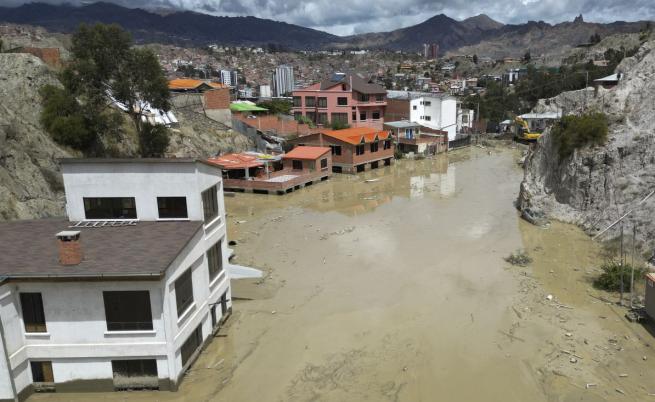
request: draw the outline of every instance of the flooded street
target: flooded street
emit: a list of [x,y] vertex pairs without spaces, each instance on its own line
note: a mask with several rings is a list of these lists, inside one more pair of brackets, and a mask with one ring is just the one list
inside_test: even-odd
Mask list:
[[[520,152],[507,149],[480,149],[472,146],[434,159],[397,161],[396,165],[354,176],[336,174],[332,179],[284,196],[244,194],[226,198],[229,238],[235,241],[236,263],[263,269],[267,275],[260,281],[240,280],[233,283],[234,313],[191,370],[177,393],[147,392],[100,394],[41,394],[29,400],[168,401],[553,401],[652,400],[655,353],[646,345],[653,340],[643,327],[628,323],[593,291],[586,277],[599,260],[599,247],[573,226],[555,223],[548,229],[539,229],[520,220],[513,205],[523,172],[515,165]],[[512,267],[502,259],[519,248],[525,248],[535,260],[528,268]]]

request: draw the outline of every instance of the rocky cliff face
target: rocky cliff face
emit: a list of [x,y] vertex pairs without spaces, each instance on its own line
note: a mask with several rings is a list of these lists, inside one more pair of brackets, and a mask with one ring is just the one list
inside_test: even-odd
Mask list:
[[[59,216],[64,215],[64,200],[63,185],[58,162],[59,158],[84,156],[79,152],[60,146],[44,131],[39,121],[41,110],[40,88],[48,84],[60,85],[55,73],[48,68],[40,59],[28,54],[0,54],[0,220],[23,219]],[[178,157],[209,157],[221,152],[247,150],[251,145],[246,137],[195,113],[182,112],[178,117],[180,126],[171,130],[171,140],[167,154]],[[136,154],[136,136],[131,125],[127,119],[114,146],[121,156],[132,156]]]
[[58,85],[57,77],[36,57],[26,54],[0,54],[0,123],[0,219],[18,219],[61,215],[63,211],[63,186],[57,163],[58,158],[69,157],[74,154],[57,145],[42,128],[38,120],[41,112],[39,89],[48,84]]
[[[564,93],[554,98],[540,101],[534,111],[540,112],[563,109],[565,113],[579,113],[586,109],[601,111],[607,114],[610,122],[608,142],[605,146],[579,149],[571,157],[561,160],[548,131],[544,134],[526,160],[525,173],[518,202],[519,209],[533,208],[544,212],[553,218],[578,224],[591,234],[604,229],[635,206],[655,188],[655,41],[644,44],[635,56],[624,60],[616,70],[624,75],[618,86],[612,89],[585,90]],[[649,241],[655,238],[655,195],[637,208],[624,222],[627,231],[631,232],[633,224],[637,225],[638,238]],[[607,233],[606,238],[611,238],[619,234],[618,225]]]

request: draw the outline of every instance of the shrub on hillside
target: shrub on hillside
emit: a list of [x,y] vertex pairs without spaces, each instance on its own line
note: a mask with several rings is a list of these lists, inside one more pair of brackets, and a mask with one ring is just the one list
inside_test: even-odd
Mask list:
[[139,137],[141,156],[146,157],[162,157],[167,149],[170,140],[168,130],[167,128],[161,125],[153,125],[145,123],[142,128],[141,132],[139,133]]
[[50,85],[42,87],[41,94],[43,101],[43,108],[41,116],[41,122],[45,129],[57,143],[80,150],[88,150],[94,141],[94,134],[89,128],[88,123],[81,111],[81,107],[75,98],[65,89]]
[[[602,273],[598,277],[594,279],[593,283],[596,288],[608,291],[621,291],[621,277],[623,280],[623,287],[624,291],[629,291],[632,266],[628,264],[622,266],[617,262],[613,261],[613,262],[606,263],[601,266]],[[647,271],[644,267],[634,267],[634,274],[635,282],[638,282],[642,280]]]
[[558,123],[554,125],[551,132],[560,157],[565,158],[573,154],[575,150],[588,145],[592,146],[604,144],[607,139],[608,127],[608,123],[606,115],[602,113],[589,113],[578,116],[572,115],[563,117]]

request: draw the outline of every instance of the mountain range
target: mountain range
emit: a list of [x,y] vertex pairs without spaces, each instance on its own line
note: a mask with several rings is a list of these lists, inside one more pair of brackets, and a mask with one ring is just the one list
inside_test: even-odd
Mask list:
[[[539,44],[540,38],[549,38],[547,47],[570,46],[587,41],[592,34],[606,35],[637,32],[645,26],[645,22],[616,22],[608,24],[588,23],[578,16],[575,21],[552,25],[547,23],[530,21],[524,24],[506,25],[496,21],[485,15],[480,15],[459,21],[442,14],[437,15],[419,24],[388,32],[370,33],[341,37],[317,30],[277,21],[252,17],[222,17],[187,11],[154,12],[136,8],[127,8],[106,2],[97,2],[81,6],[30,3],[17,7],[0,7],[0,22],[36,25],[55,32],[71,33],[82,23],[116,23],[130,31],[138,42],[155,42],[199,46],[215,43],[230,45],[262,45],[273,44],[291,49],[359,48],[415,51],[420,49],[423,43],[437,43],[442,51],[458,49],[465,46],[473,46],[489,41],[507,43],[509,53],[529,49],[532,44]],[[512,49],[519,45],[522,49]]]

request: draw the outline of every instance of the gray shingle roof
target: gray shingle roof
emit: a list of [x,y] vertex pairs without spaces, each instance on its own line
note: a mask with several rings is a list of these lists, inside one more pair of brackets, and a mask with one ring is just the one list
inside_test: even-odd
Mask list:
[[80,238],[83,260],[79,265],[63,266],[59,264],[58,241],[54,235],[63,230],[69,230],[70,221],[62,219],[44,219],[40,220],[13,221],[0,223],[0,242],[2,249],[0,256],[0,277],[18,278],[23,277],[85,277],[162,275],[175,258],[202,227],[202,222],[195,221],[171,222],[139,222],[133,226],[90,228],[74,228],[81,232]]

